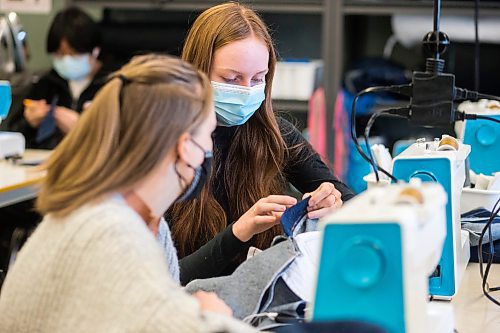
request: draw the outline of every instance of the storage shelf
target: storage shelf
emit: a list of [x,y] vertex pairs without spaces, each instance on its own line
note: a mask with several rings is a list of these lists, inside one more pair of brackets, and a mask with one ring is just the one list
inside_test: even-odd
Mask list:
[[[105,8],[140,9],[156,9],[167,10],[190,11],[201,11],[225,1],[189,1],[175,0],[165,1],[151,0],[147,1],[127,0],[107,0],[103,1],[95,0],[67,0],[68,3],[80,6],[87,6]],[[321,14],[323,10],[322,0],[312,0],[299,2],[297,1],[264,1],[243,1],[241,2],[250,4],[257,11],[269,13],[302,13]]]
[[[323,76],[323,86],[325,91],[327,114],[326,123],[333,123],[333,112],[336,96],[341,87],[341,83],[343,72],[343,55],[345,35],[345,17],[358,15],[373,16],[389,16],[395,14],[420,14],[432,16],[434,0],[387,0],[383,1],[369,0],[304,0],[300,1],[288,0],[241,0],[242,3],[250,4],[252,8],[263,13],[290,14],[313,14],[318,15],[322,25],[321,32],[322,58],[324,63]],[[211,0],[207,1],[161,0],[66,0],[67,4],[103,8],[110,8],[151,9],[176,11],[201,11],[223,1]],[[474,16],[474,1],[449,1],[443,0],[441,4],[441,15],[461,15]],[[307,110],[307,102],[298,101],[276,100],[272,102],[276,111],[295,112],[302,117]],[[485,17],[500,16],[500,1],[490,1],[480,1],[480,16]],[[334,134],[331,127],[327,125],[328,160],[333,161]]]
[[284,100],[274,99],[273,102],[273,108],[276,112],[277,111],[296,112],[307,113],[308,109],[308,101],[292,100]]
[[[349,15],[382,15],[405,14],[417,14],[432,15],[434,2],[429,0],[423,1],[381,1],[359,0],[347,0],[344,4],[343,13]],[[442,15],[473,15],[474,7],[474,2],[454,1],[442,1],[441,6],[441,11]],[[480,6],[480,12],[481,16],[500,16],[500,2],[481,1]]]

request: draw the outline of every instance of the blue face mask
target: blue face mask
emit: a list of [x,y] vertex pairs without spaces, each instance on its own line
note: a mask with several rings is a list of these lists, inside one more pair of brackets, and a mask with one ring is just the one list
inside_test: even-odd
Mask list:
[[90,54],[83,54],[74,56],[66,55],[62,57],[53,57],[53,66],[56,72],[63,78],[67,80],[74,81],[80,80],[88,76],[91,70],[90,59]]
[[1,120],[6,118],[9,112],[9,110],[11,105],[12,99],[11,87],[9,81],[0,81],[0,122],[1,124]]
[[253,87],[249,87],[213,82],[212,80],[212,85],[214,93],[215,108],[218,124],[224,126],[236,126],[244,124],[257,110],[265,99],[265,83]]

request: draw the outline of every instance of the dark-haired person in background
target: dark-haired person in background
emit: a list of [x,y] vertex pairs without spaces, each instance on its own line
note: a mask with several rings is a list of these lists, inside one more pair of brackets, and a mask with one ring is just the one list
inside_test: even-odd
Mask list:
[[24,109],[12,113],[11,119],[6,119],[8,130],[20,132],[26,137],[26,148],[53,149],[74,126],[79,118],[80,114],[106,80],[106,76],[109,72],[104,70],[101,62],[98,58],[100,51],[100,31],[98,25],[83,11],[74,7],[70,7],[59,12],[54,19],[50,27],[47,39],[46,51],[52,56],[52,69],[35,83],[24,102]]
[[[105,70],[98,58],[100,50],[100,28],[85,12],[77,8],[71,7],[63,10],[58,13],[51,24],[47,38],[46,50],[52,57],[53,64],[52,69],[33,85],[25,101],[25,105],[12,110],[7,118],[2,124],[1,130],[20,132],[26,137],[26,148],[45,149],[54,149],[77,122],[83,109],[94,97],[97,92],[105,82],[109,71]],[[9,261],[10,252],[8,244],[12,244],[11,236],[14,229],[27,231],[37,225],[41,218],[33,209],[33,201],[29,200],[15,205],[0,208],[0,220],[2,224],[0,231],[0,269],[6,269]]]

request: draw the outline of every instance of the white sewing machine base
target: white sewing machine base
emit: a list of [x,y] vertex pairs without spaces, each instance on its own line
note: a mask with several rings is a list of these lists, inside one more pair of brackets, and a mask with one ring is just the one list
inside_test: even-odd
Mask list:
[[427,313],[429,318],[428,322],[430,326],[428,333],[454,333],[454,317],[452,305],[448,303],[430,302],[427,307]]

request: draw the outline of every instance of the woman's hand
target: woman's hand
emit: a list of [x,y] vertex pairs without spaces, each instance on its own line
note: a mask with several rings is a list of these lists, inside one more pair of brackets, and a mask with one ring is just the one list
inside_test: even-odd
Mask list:
[[43,120],[46,116],[50,109],[50,105],[46,104],[46,100],[30,100],[26,99],[24,102],[24,116],[29,125],[33,128],[38,128]]
[[303,198],[306,198],[307,196],[311,196],[308,206],[308,218],[312,219],[321,218],[342,206],[341,194],[335,187],[332,183],[326,182],[320,185],[315,191],[308,193],[304,194]]
[[271,195],[258,201],[233,224],[233,233],[238,239],[244,242],[250,240],[253,236],[269,229],[280,222],[280,217],[287,208],[296,204],[297,200],[292,197],[284,195]]
[[56,120],[57,124],[57,125],[61,130],[63,132],[66,134],[75,126],[77,121],[78,121],[80,115],[77,112],[67,108],[63,107],[58,107],[55,109],[54,116]]
[[203,311],[208,311],[217,313],[225,315],[231,317],[233,313],[230,307],[213,292],[198,291],[192,295],[194,297],[199,301],[200,307]]

